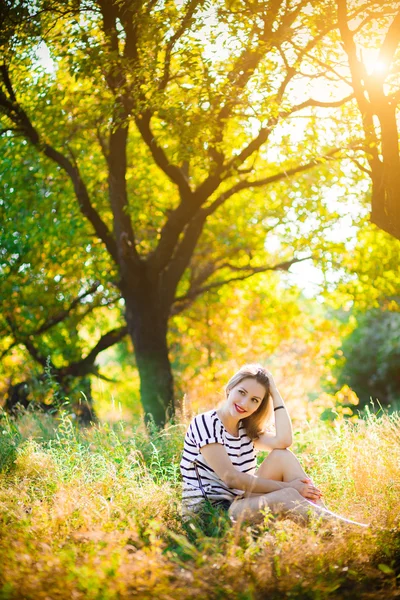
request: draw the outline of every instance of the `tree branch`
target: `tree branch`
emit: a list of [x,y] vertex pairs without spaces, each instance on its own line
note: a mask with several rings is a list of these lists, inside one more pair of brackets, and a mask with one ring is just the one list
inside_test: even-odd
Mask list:
[[166,300],[169,306],[173,303],[176,289],[181,278],[189,263],[202,232],[207,216],[206,212],[202,211],[193,218],[187,226],[183,237],[177,248],[170,265],[166,269],[162,276],[162,286],[165,291],[166,296]]
[[75,194],[77,198],[81,212],[91,223],[97,236],[102,240],[116,265],[118,265],[118,255],[116,243],[114,238],[106,225],[91,203],[87,189],[82,179],[78,168],[72,165],[69,159],[47,144],[44,144],[43,149],[44,154],[61,166],[70,177],[74,187]]
[[[291,26],[304,6],[304,2],[299,2],[293,10],[286,13],[282,19],[281,24],[275,32],[273,26],[275,22],[282,4],[281,0],[272,0],[269,4],[268,9],[262,17],[260,17],[263,21],[263,29],[259,36],[256,48],[247,47],[238,58],[234,67],[228,74],[228,88],[223,92],[222,96],[228,99],[221,109],[217,119],[217,123],[224,128],[224,123],[231,113],[232,109],[237,103],[240,97],[240,93],[245,87],[258,66],[261,60],[272,46],[278,43],[282,39],[283,35]],[[235,93],[232,93],[233,86]]]
[[180,168],[175,165],[171,164],[167,156],[161,146],[158,145],[150,126],[151,116],[152,116],[150,111],[146,109],[141,115],[136,117],[135,121],[139,131],[144,141],[148,147],[153,157],[155,162],[173,183],[177,184],[181,197],[191,197],[192,192],[188,182]]
[[378,61],[383,63],[389,66],[392,62],[397,48],[400,42],[400,10],[390,26],[384,41],[380,49]]
[[108,63],[109,67],[106,72],[105,77],[108,85],[113,94],[121,95],[121,89],[123,89],[126,82],[126,77],[117,62],[118,58],[120,58],[119,49],[119,40],[116,26],[117,14],[116,7],[112,1],[102,0],[98,0],[98,2],[103,19],[103,30],[107,42],[110,55]]
[[32,341],[29,337],[21,337],[10,315],[5,315],[5,318],[9,326],[14,338],[16,342],[24,345],[34,360],[38,363],[45,369],[49,365],[53,370],[55,367],[50,361],[48,357],[44,357],[34,345]]
[[76,306],[80,303],[83,299],[92,294],[97,290],[100,285],[100,281],[96,281],[89,289],[83,292],[74,299],[70,304],[68,308],[60,312],[56,315],[47,321],[35,332],[29,335],[35,336],[42,334],[59,323],[65,320]]
[[113,217],[114,235],[117,242],[119,253],[119,263],[122,277],[129,278],[132,274],[132,266],[138,267],[140,262],[140,258],[136,247],[135,236],[129,211],[129,204],[126,183],[128,128],[128,124],[115,124],[110,134],[109,142],[108,173],[109,196]]
[[8,70],[5,64],[2,64],[0,67],[1,76],[5,85],[6,89],[8,93],[12,103],[16,103],[17,102],[16,98],[15,93],[12,86]]
[[159,85],[159,89],[160,91],[165,89],[170,77],[170,67],[172,51],[176,43],[190,25],[195,12],[202,0],[189,0],[188,4],[187,11],[182,20],[180,25],[169,41],[165,51],[165,57],[163,75]]
[[48,357],[43,357],[29,338],[20,339],[14,323],[9,315],[6,315],[5,318],[11,330],[16,341],[13,345],[20,343],[24,345],[34,360],[44,368],[50,368],[55,377],[61,380],[67,376],[83,376],[93,372],[93,368],[95,360],[98,354],[120,341],[127,335],[128,331],[126,326],[112,330],[103,335],[94,347],[85,358],[60,368],[56,368]]
[[369,104],[364,95],[364,91],[362,83],[362,78],[365,82],[367,78],[367,74],[363,63],[358,60],[356,48],[353,35],[348,25],[347,4],[347,0],[337,0],[338,12],[338,24],[340,33],[343,41],[344,47],[348,57],[353,87],[357,101],[363,114],[369,111]]
[[237,170],[245,161],[248,158],[255,152],[259,150],[262,145],[267,141],[270,134],[274,125],[278,119],[271,119],[267,127],[261,128],[256,138],[255,138],[236,156],[230,159],[226,166],[225,170],[228,176],[232,176],[232,170]]
[[[224,164],[222,153],[216,151],[211,153],[216,167],[191,195],[190,207],[183,202],[172,214],[162,230],[158,247],[149,258],[149,262],[155,270],[161,270],[167,266],[177,248],[177,244],[180,236],[202,206],[218,187],[222,180],[232,175],[234,171],[238,171],[243,162],[261,147],[266,142],[273,127],[278,122],[276,118],[270,120],[267,127],[262,128],[258,134],[240,154],[231,158],[229,162]],[[256,50],[247,48],[242,54],[233,70],[229,72],[228,78],[231,83],[235,82],[235,95],[231,97],[234,104],[237,100],[237,84],[241,90],[247,82],[266,50],[266,39],[272,44],[279,39],[278,33],[270,31],[265,21],[264,30]],[[173,181],[177,183],[177,171],[182,181],[182,174],[179,169],[172,173],[168,160],[152,138],[151,130],[144,131],[142,123],[142,136],[151,150],[155,160]],[[279,105],[285,91],[286,87],[296,72],[294,68],[290,68],[277,93],[276,100]],[[221,135],[224,127],[224,120],[230,111],[228,100],[220,110],[217,121]],[[339,101],[330,103],[319,103],[310,99],[303,105],[339,106],[349,98],[345,98]],[[280,27],[289,27],[296,17],[301,5],[297,5],[296,9],[286,17],[285,24]],[[239,183],[232,193],[249,186],[245,183]],[[304,52],[312,47],[316,42],[312,39],[306,46]],[[180,188],[181,198],[187,198],[187,190]],[[287,111],[282,111],[277,117],[284,117],[288,116]],[[268,16],[270,26],[274,23],[271,12]],[[275,9],[279,10],[280,2],[274,3]],[[294,107],[293,111],[300,110],[300,106]],[[232,195],[228,193],[226,197]]]
[[83,376],[90,373],[93,373],[93,368],[95,360],[98,354],[120,341],[127,335],[128,331],[127,327],[125,326],[110,331],[103,335],[94,347],[85,358],[84,358],[58,370],[58,375],[62,378],[69,376]]
[[119,380],[115,378],[108,377],[101,373],[99,371],[95,366],[93,370],[93,375],[102,380],[109,383],[113,383],[115,384],[120,382],[122,380]]
[[16,346],[18,345],[18,343],[17,341],[13,341],[10,346],[4,350],[0,356],[0,360],[2,360],[8,353],[8,352]]
[[246,47],[238,58],[235,65],[228,73],[226,86],[215,100],[218,105],[222,99],[226,99],[216,118],[216,133],[213,140],[210,143],[211,155],[215,160],[214,164],[217,168],[216,173],[220,174],[224,169],[223,158],[217,147],[222,141],[226,122],[235,107],[239,102],[242,92],[268,50],[281,39],[283,32],[289,28],[296,18],[303,5],[301,1],[293,11],[287,13],[282,20],[281,24],[277,31],[273,31],[272,27],[277,16],[282,3],[281,0],[274,0],[270,3],[268,12],[261,17],[263,21],[263,31],[259,34],[258,42],[255,48]]
[[309,170],[320,164],[322,164],[342,150],[339,148],[334,148],[322,156],[314,159],[305,164],[294,167],[259,180],[249,181],[251,180],[243,180],[234,185],[234,186],[222,194],[207,207],[203,208],[208,215],[211,214],[233,195],[241,190],[256,187],[260,187],[283,180],[292,176]]
[[218,270],[224,268],[228,268],[234,271],[240,272],[247,271],[244,275],[229,278],[214,282],[202,287],[191,289],[184,295],[176,297],[174,303],[171,314],[174,315],[178,314],[187,308],[196,298],[204,293],[231,283],[236,282],[243,281],[257,274],[276,270],[288,271],[292,265],[306,260],[310,260],[313,256],[309,256],[301,259],[294,258],[290,260],[270,266],[250,267],[237,267],[228,263],[224,263]]
[[261,187],[288,178],[292,176],[311,169],[320,164],[324,163],[341,150],[340,148],[334,148],[321,157],[316,158],[306,164],[295,167],[260,180],[249,181],[245,180],[239,182],[221,195],[207,207],[198,212],[190,221],[180,245],[176,250],[174,257],[174,266],[169,269],[165,275],[169,293],[173,290],[179,280],[178,275],[182,276],[183,272],[188,265],[196,243],[200,236],[207,217],[213,213],[233,195],[244,189],[255,187]]
[[[332,108],[339,107],[354,98],[354,93],[336,101],[324,102],[312,99],[311,98],[297,105],[286,111],[279,111],[278,116],[269,120],[268,126],[261,128],[256,138],[255,138],[241,151],[239,155],[232,158],[226,165],[226,172],[231,175],[232,168],[235,168],[238,172],[238,166],[244,163],[246,159],[250,157],[254,152],[259,150],[262,145],[266,142],[273,128],[279,119],[279,118],[286,117],[307,107],[313,107]],[[287,84],[292,79],[292,74],[288,74],[281,86],[281,88],[278,93],[277,101],[279,101],[282,97]]]
[[351,100],[355,98],[354,92],[339,100],[335,101],[324,102],[316,100],[311,98],[299,104],[292,107],[289,112],[281,113],[282,115],[286,115],[294,113],[299,111],[305,108],[310,107],[332,108],[339,107]]
[[359,169],[367,174],[371,177],[372,175],[372,171],[369,169],[368,169],[361,164],[359,160],[354,157],[350,157],[350,159]]

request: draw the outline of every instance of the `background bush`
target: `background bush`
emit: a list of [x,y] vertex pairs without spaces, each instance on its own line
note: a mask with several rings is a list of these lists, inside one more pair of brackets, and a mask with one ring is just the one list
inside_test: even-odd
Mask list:
[[383,405],[400,403],[400,313],[381,309],[374,309],[356,316],[357,324],[354,330],[343,340],[340,353],[336,355],[337,363],[335,372],[337,379],[337,388],[347,385],[355,391],[360,400],[360,406],[364,407],[369,403],[371,398],[377,400]]

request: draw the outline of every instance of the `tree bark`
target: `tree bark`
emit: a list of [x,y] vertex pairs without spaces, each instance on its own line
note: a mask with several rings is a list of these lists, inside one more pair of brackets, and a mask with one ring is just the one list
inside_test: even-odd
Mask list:
[[113,216],[113,226],[117,247],[119,269],[121,277],[120,288],[125,301],[127,327],[133,343],[137,367],[139,372],[141,400],[147,425],[152,421],[160,428],[174,413],[174,401],[173,378],[169,357],[167,340],[168,320],[175,293],[168,296],[166,288],[162,294],[162,276],[159,270],[152,269],[138,256],[132,224],[128,210],[128,199],[126,181],[128,127],[124,125],[117,125],[110,135],[108,166],[109,170],[109,195]]
[[398,145],[398,137],[396,117],[396,107],[390,104],[385,97],[381,94],[380,102],[375,104],[375,113],[377,114],[381,127],[382,153],[383,159],[378,170],[373,173],[372,207],[371,220],[379,227],[398,239],[400,239],[400,159]]
[[169,309],[158,302],[160,295],[155,282],[150,282],[144,275],[136,289],[130,284],[123,292],[126,304],[126,318],[128,330],[133,342],[137,367],[139,372],[141,401],[144,410],[146,423],[154,422],[156,426],[162,427],[169,418],[173,416],[175,407],[174,402],[173,378],[169,356],[167,337]]
[[[347,0],[338,0],[338,23],[345,51],[348,57],[352,82],[358,107],[361,112],[371,179],[372,180],[371,221],[380,228],[400,240],[400,169],[399,140],[397,118],[397,101],[394,96],[386,96],[384,89],[384,84],[396,51],[400,42],[400,10],[396,15],[390,26],[379,52],[379,61],[387,65],[386,72],[369,74],[363,61],[359,59],[354,30],[349,29]],[[373,119],[374,114],[379,119],[380,131],[375,125]]]

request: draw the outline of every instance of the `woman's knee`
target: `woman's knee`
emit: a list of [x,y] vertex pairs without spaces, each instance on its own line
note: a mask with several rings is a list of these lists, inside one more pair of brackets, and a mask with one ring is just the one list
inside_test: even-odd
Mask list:
[[272,456],[286,456],[286,455],[291,452],[288,449],[284,448],[274,448],[270,453],[269,455]]
[[254,520],[258,520],[262,517],[262,513],[260,511],[269,507],[270,505],[269,498],[270,494],[263,494],[256,497],[238,499],[233,502],[229,508],[228,515],[234,520],[241,518]]
[[268,458],[268,459],[272,460],[276,460],[280,462],[286,461],[291,459],[294,455],[293,454],[289,449],[285,449],[275,448],[269,453]]

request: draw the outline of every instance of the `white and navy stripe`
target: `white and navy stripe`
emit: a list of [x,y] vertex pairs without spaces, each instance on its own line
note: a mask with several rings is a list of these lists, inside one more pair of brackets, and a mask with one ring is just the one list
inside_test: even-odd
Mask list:
[[240,424],[238,437],[234,437],[227,432],[222,422],[214,409],[195,417],[190,424],[185,437],[183,454],[180,466],[183,480],[183,489],[182,498],[185,509],[196,510],[206,497],[212,502],[223,500],[233,501],[235,497],[243,495],[244,491],[229,488],[207,463],[200,451],[202,447],[209,444],[218,443],[223,445],[235,468],[244,473],[254,474],[256,467],[256,453],[253,442],[247,435],[244,426]]

